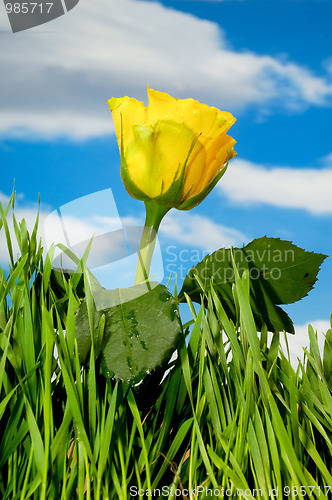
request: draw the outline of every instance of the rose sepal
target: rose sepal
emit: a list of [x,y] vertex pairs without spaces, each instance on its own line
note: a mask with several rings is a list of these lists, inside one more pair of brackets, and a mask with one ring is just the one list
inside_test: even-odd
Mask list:
[[226,171],[228,166],[228,162],[222,169],[210,182],[201,192],[196,195],[190,197],[190,193],[189,195],[181,204],[176,207],[179,210],[190,210],[200,204],[208,195],[219,181]]

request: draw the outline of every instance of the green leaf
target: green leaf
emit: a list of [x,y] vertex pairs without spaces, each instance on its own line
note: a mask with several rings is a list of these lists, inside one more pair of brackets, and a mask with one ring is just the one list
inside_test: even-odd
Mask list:
[[[177,303],[165,286],[152,282],[149,291],[145,283],[124,289],[108,290],[101,289],[93,294],[96,306],[94,313],[94,326],[93,337],[95,346],[96,356],[102,354],[102,370],[105,376],[112,376],[131,383],[136,383],[143,379],[148,372],[154,369],[168,359],[176,347],[182,330],[177,308]],[[82,362],[86,361],[91,348],[91,337],[86,300],[84,299],[76,314],[76,336],[80,358]]]
[[[56,268],[52,268],[49,272],[49,276],[48,278],[50,287],[53,291],[58,300],[65,299],[67,300],[68,282],[71,279],[73,283],[75,277],[75,286],[74,288],[79,298],[84,298],[84,282],[83,273],[73,270]],[[38,296],[40,295],[41,291],[42,276],[39,272],[36,277],[35,284],[35,289]]]
[[29,402],[27,398],[25,398],[28,425],[31,438],[32,447],[33,447],[35,461],[37,469],[41,477],[43,477],[44,465],[45,451],[41,434],[39,429],[38,424],[32,410]]
[[237,317],[232,288],[234,281],[234,273],[231,256],[233,251],[235,264],[240,274],[247,270],[250,280],[250,299],[256,325],[260,331],[264,323],[270,331],[286,331],[290,333],[294,333],[293,323],[284,310],[277,305],[294,303],[306,296],[313,286],[317,278],[317,274],[326,255],[306,251],[294,245],[290,242],[274,238],[263,237],[254,240],[242,248],[236,248],[230,249],[222,248],[207,256],[198,264],[190,270],[184,281],[182,289],[179,295],[179,301],[185,301],[185,292],[192,300],[201,303],[203,294],[211,288],[211,277],[214,286],[229,318],[236,322]]

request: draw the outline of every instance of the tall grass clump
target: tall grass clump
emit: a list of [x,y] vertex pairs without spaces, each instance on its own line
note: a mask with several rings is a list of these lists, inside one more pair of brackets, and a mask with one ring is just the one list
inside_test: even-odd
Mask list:
[[[293,367],[288,356],[281,351],[279,333],[274,333],[270,341],[266,328],[257,333],[249,300],[248,276],[235,273],[234,298],[239,313],[236,324],[227,317],[221,300],[212,287],[202,300],[203,304],[197,313],[187,297],[193,316],[192,326],[186,324],[175,357],[135,386],[102,375],[99,356],[95,356],[93,343],[88,361],[83,366],[79,359],[75,327],[75,313],[84,295],[92,313],[94,305],[86,274],[84,259],[77,262],[76,273],[61,273],[55,282],[52,267],[54,247],[45,255],[37,239],[38,219],[30,235],[24,221],[15,221],[13,196],[6,207],[1,207],[0,234],[8,246],[9,266],[0,270],[0,496],[3,500],[32,499],[41,500],[161,498],[265,498],[294,498],[307,495],[317,499],[330,498],[332,489],[332,329],[326,332],[323,356],[319,352],[316,333],[309,327],[310,348],[304,353],[304,361]],[[14,231],[9,230],[9,217]]]

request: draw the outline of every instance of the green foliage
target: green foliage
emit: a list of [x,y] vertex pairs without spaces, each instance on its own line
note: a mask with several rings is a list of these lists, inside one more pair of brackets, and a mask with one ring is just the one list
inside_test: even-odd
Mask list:
[[236,498],[257,498],[258,494],[242,494],[244,490],[261,491],[260,498],[295,498],[305,493],[313,498],[326,499],[330,497],[332,450],[332,327],[326,334],[323,357],[319,351],[316,332],[309,328],[310,347],[295,369],[280,348],[279,333],[268,334],[265,325],[258,334],[250,298],[250,281],[248,271],[239,274],[235,265],[232,298],[238,309],[237,322],[226,313],[227,305],[214,285],[200,289],[203,304],[196,315],[188,294],[187,302],[193,313],[193,325],[189,336],[189,325],[184,325],[184,334],[180,331],[175,360],[160,365],[137,386],[100,375],[98,343],[92,342],[84,366],[79,360],[77,310],[82,303],[86,304],[91,336],[95,333],[95,312],[92,300],[95,285],[81,262],[75,273],[55,275],[52,266],[54,248],[44,259],[34,233],[29,236],[24,221],[14,224],[20,254],[16,257],[8,226],[9,208],[1,208],[1,226],[11,251],[9,271],[0,269],[0,496],[3,500],[12,499],[58,500],[81,499],[125,500],[137,497],[138,490],[152,492],[163,487],[169,500],[178,497],[194,499],[194,491],[200,491],[199,498],[211,498],[211,489],[216,492],[213,498],[224,498],[226,489]]
[[102,369],[106,376],[119,378],[130,383],[138,383],[150,372],[169,359],[176,348],[182,328],[178,313],[178,306],[175,300],[166,287],[152,281],[148,286],[143,284],[124,289],[108,290],[100,289],[96,291],[91,299],[98,304],[98,309],[92,308],[93,335],[91,336],[87,298],[83,300],[76,314],[76,337],[81,361],[85,361],[89,355],[91,348],[91,337],[94,342],[96,355],[101,354]]
[[306,251],[294,245],[290,242],[274,238],[263,237],[254,240],[242,248],[236,248],[228,249],[222,248],[207,256],[198,264],[190,270],[184,281],[180,296],[180,301],[185,301],[185,294],[189,295],[193,301],[201,302],[202,290],[206,291],[210,288],[212,283],[222,302],[229,317],[236,321],[236,301],[233,297],[232,288],[235,282],[235,271],[232,261],[233,256],[236,269],[241,273],[247,271],[250,278],[250,301],[256,324],[259,331],[265,323],[270,331],[286,331],[290,333],[294,333],[293,323],[284,310],[277,305],[284,304],[289,304],[304,298],[313,287],[320,267],[327,255]]

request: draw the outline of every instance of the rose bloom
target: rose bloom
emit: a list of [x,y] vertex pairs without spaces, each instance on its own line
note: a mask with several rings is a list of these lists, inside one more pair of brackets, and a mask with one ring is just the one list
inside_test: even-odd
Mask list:
[[165,93],[148,88],[149,105],[145,108],[144,103],[130,97],[112,98],[107,101],[112,113],[117,138],[121,154],[121,176],[127,190],[132,197],[144,201],[151,200],[166,207],[187,210],[199,204],[214,187],[226,170],[229,160],[237,155],[233,148],[236,141],[226,133],[236,120],[231,114],[206,105],[192,99],[177,99]]

